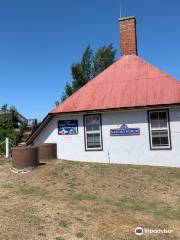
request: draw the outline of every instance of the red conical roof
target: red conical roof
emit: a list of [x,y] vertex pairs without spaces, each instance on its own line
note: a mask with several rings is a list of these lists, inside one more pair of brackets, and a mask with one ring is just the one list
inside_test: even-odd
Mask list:
[[56,107],[51,113],[57,113],[74,112],[94,110],[114,109],[136,107],[141,107],[158,105],[173,104],[180,103],[180,83],[174,78],[156,68],[136,55],[127,55],[129,56],[124,56],[109,67],[93,79],[67,99]]

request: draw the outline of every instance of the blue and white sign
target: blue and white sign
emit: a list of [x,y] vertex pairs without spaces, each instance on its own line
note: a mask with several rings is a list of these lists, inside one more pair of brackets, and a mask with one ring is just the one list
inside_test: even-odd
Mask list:
[[129,127],[125,124],[123,124],[120,128],[116,129],[110,129],[110,135],[113,136],[131,136],[140,135],[140,129],[138,128],[127,128]]
[[78,134],[78,120],[59,120],[58,123],[58,134],[61,135],[74,135]]

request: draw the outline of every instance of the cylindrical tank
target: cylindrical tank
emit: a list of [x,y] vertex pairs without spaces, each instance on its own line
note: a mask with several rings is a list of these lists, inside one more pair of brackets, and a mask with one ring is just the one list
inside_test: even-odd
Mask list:
[[38,147],[39,159],[41,160],[56,159],[57,157],[57,144],[55,143],[43,143],[45,144],[35,145]]
[[20,169],[33,168],[38,166],[39,165],[38,148],[35,146],[28,146],[26,147],[18,147],[12,148],[12,164],[13,168]]

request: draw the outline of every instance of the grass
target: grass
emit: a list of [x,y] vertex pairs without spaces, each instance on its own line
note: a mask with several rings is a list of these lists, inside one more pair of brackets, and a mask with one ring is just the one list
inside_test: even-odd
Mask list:
[[30,185],[26,183],[27,184],[20,185],[17,190],[17,194],[26,195],[36,196],[45,197],[43,196],[47,195],[47,191],[38,186],[30,186]]
[[83,238],[84,236],[84,234],[80,232],[79,232],[76,234],[77,238]]
[[26,210],[21,212],[21,216],[24,222],[25,222],[36,227],[38,230],[42,230],[44,227],[41,225],[44,224],[44,219],[39,216],[38,217],[38,212],[35,208],[31,207],[29,207],[25,209]]
[[78,193],[74,193],[76,194],[72,194],[70,197],[73,199],[80,201],[85,200],[89,201],[96,200],[96,196],[94,195],[86,194]]
[[64,220],[60,220],[58,223],[59,226],[65,228],[68,226],[68,222]]
[[0,167],[2,165],[6,165],[10,164],[11,160],[10,162],[10,159],[2,158],[0,158]]
[[[62,240],[77,239],[90,240],[98,240],[141,239],[166,239],[180,239],[180,207],[179,203],[180,195],[180,169],[172,168],[155,167],[122,165],[115,165],[61,161],[51,161],[26,174],[15,174],[10,171],[10,162],[3,160],[0,164],[0,228],[1,234],[0,239],[37,240],[45,239]],[[154,234],[137,237],[134,233],[134,229],[138,226],[149,229],[172,229],[173,233],[168,235],[160,234]]]
[[4,189],[13,188],[14,187],[12,183],[4,182],[6,183],[2,183],[1,186],[1,188],[6,188]]
[[133,211],[136,211],[141,212],[145,214],[151,214],[157,217],[165,218],[175,220],[180,220],[180,207],[178,208],[176,208],[167,204],[165,204],[162,202],[149,202],[141,201],[133,199],[126,198],[122,198],[118,201],[113,203],[114,205],[119,207],[122,208],[129,209]]

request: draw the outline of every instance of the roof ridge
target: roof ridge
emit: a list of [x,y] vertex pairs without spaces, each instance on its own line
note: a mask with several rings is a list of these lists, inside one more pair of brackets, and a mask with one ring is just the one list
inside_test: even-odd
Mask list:
[[162,70],[157,66],[142,58],[143,57],[135,56],[137,57],[142,61],[148,65],[155,69],[161,73],[169,77],[177,82],[178,80],[173,76],[167,73],[163,70]]

